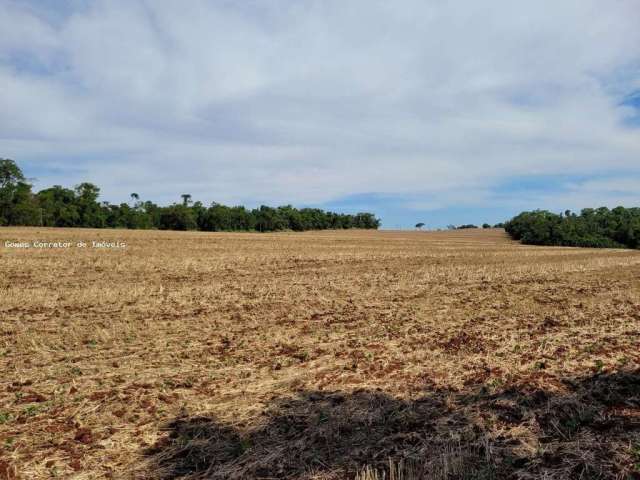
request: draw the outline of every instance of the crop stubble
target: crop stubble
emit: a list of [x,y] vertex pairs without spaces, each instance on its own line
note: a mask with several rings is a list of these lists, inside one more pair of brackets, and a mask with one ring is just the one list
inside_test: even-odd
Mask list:
[[[466,441],[465,427],[478,433],[472,442],[490,442],[481,455],[493,475],[564,475],[573,468],[629,476],[640,460],[638,391],[634,389],[640,362],[640,251],[526,247],[510,241],[501,229],[437,232],[350,231],[260,234],[59,229],[3,228],[0,233],[0,478],[98,478],[208,476],[223,478],[351,478],[362,467],[379,468],[390,457],[429,455],[424,446]],[[106,240],[127,242],[127,249],[4,249],[4,241]],[[581,419],[580,408],[590,408],[584,393],[619,380],[633,384],[620,400],[598,403],[594,418]],[[229,430],[232,453],[210,462],[229,445],[191,445],[204,431],[217,438]],[[577,417],[546,418],[545,414],[582,400]],[[376,417],[409,411],[413,416],[389,433],[393,419],[380,423]],[[617,423],[602,435],[593,421],[614,416]],[[299,441],[296,462],[285,461],[287,443]],[[378,444],[366,444],[352,431],[364,429]],[[395,450],[384,443],[392,436],[404,435]],[[351,438],[353,453],[340,440]],[[515,419],[502,413],[516,409]]]

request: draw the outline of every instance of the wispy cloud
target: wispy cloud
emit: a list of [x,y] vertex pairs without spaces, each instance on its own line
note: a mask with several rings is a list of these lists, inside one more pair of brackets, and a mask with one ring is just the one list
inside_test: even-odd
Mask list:
[[[640,177],[640,128],[632,121],[640,106],[628,100],[640,89],[640,13],[636,0],[602,3],[595,0],[529,2],[526,6],[512,2],[336,1],[229,2],[223,1],[111,1],[23,2],[0,0],[0,135],[3,155],[26,163],[41,186],[61,179],[57,172],[68,168],[68,183],[88,179],[100,184],[107,199],[124,199],[133,188],[145,197],[166,202],[185,190],[204,201],[292,203],[331,203],[345,197],[372,192],[393,197],[412,211],[483,205],[495,209],[499,202],[509,202],[504,211],[516,209],[526,191],[499,196],[499,187],[511,179],[534,176],[610,177],[620,171],[631,184]],[[621,192],[576,182],[536,198],[541,203],[589,203],[637,200],[632,191]]]

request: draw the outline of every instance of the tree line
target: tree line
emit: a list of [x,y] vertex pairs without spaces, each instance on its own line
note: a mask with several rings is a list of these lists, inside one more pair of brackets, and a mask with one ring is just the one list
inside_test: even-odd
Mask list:
[[504,223],[497,223],[493,225],[493,226],[487,223],[483,223],[481,228],[474,224],[464,224],[456,226],[457,225],[448,225],[446,229],[453,230],[476,229],[480,228],[484,229],[495,228],[504,228]]
[[18,165],[11,159],[0,159],[0,225],[62,227],[113,228],[220,231],[256,231],[265,232],[287,230],[297,231],[331,229],[349,229],[354,228],[377,229],[381,223],[372,213],[342,214],[315,208],[298,209],[288,205],[275,208],[264,205],[254,209],[248,209],[243,206],[230,207],[216,203],[206,206],[198,201],[192,202],[190,194],[183,194],[181,202],[166,206],[160,206],[150,201],[142,201],[137,193],[131,193],[131,202],[116,204],[98,201],[100,189],[92,183],[84,182],[71,189],[57,185],[34,193],[30,182],[26,179]]
[[563,213],[557,214],[544,210],[539,210],[523,212],[516,216],[505,224],[505,229],[514,239],[519,240],[526,244],[538,245],[615,248],[630,248],[635,249],[640,247],[640,208],[625,208],[620,206],[612,209],[605,207],[595,209],[591,208],[582,209],[579,215],[568,210]]

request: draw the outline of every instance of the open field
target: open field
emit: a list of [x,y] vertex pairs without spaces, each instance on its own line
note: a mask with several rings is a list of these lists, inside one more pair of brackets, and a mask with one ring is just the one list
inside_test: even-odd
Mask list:
[[[640,478],[640,251],[529,247],[511,242],[501,230],[438,232],[320,232],[268,234],[221,234],[144,231],[2,228],[0,236],[0,479],[93,478],[238,478],[353,479],[366,466],[381,471],[390,460],[424,472],[424,478]],[[106,240],[127,242],[126,249],[5,249],[6,241]]]

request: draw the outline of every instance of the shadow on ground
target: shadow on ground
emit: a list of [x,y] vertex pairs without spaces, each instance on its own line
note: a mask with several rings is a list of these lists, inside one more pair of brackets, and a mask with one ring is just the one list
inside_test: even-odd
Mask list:
[[[565,381],[564,393],[560,395],[541,390],[511,388],[492,393],[482,386],[466,392],[429,391],[421,398],[411,401],[398,400],[378,391],[332,392],[303,392],[298,397],[276,401],[250,425],[234,428],[207,417],[178,418],[167,426],[168,435],[146,452],[148,462],[139,478],[184,479],[375,479],[390,478],[399,480],[428,479],[500,479],[504,478],[589,479],[640,479],[640,371],[606,374]],[[390,476],[389,459],[393,462],[394,475]]]

